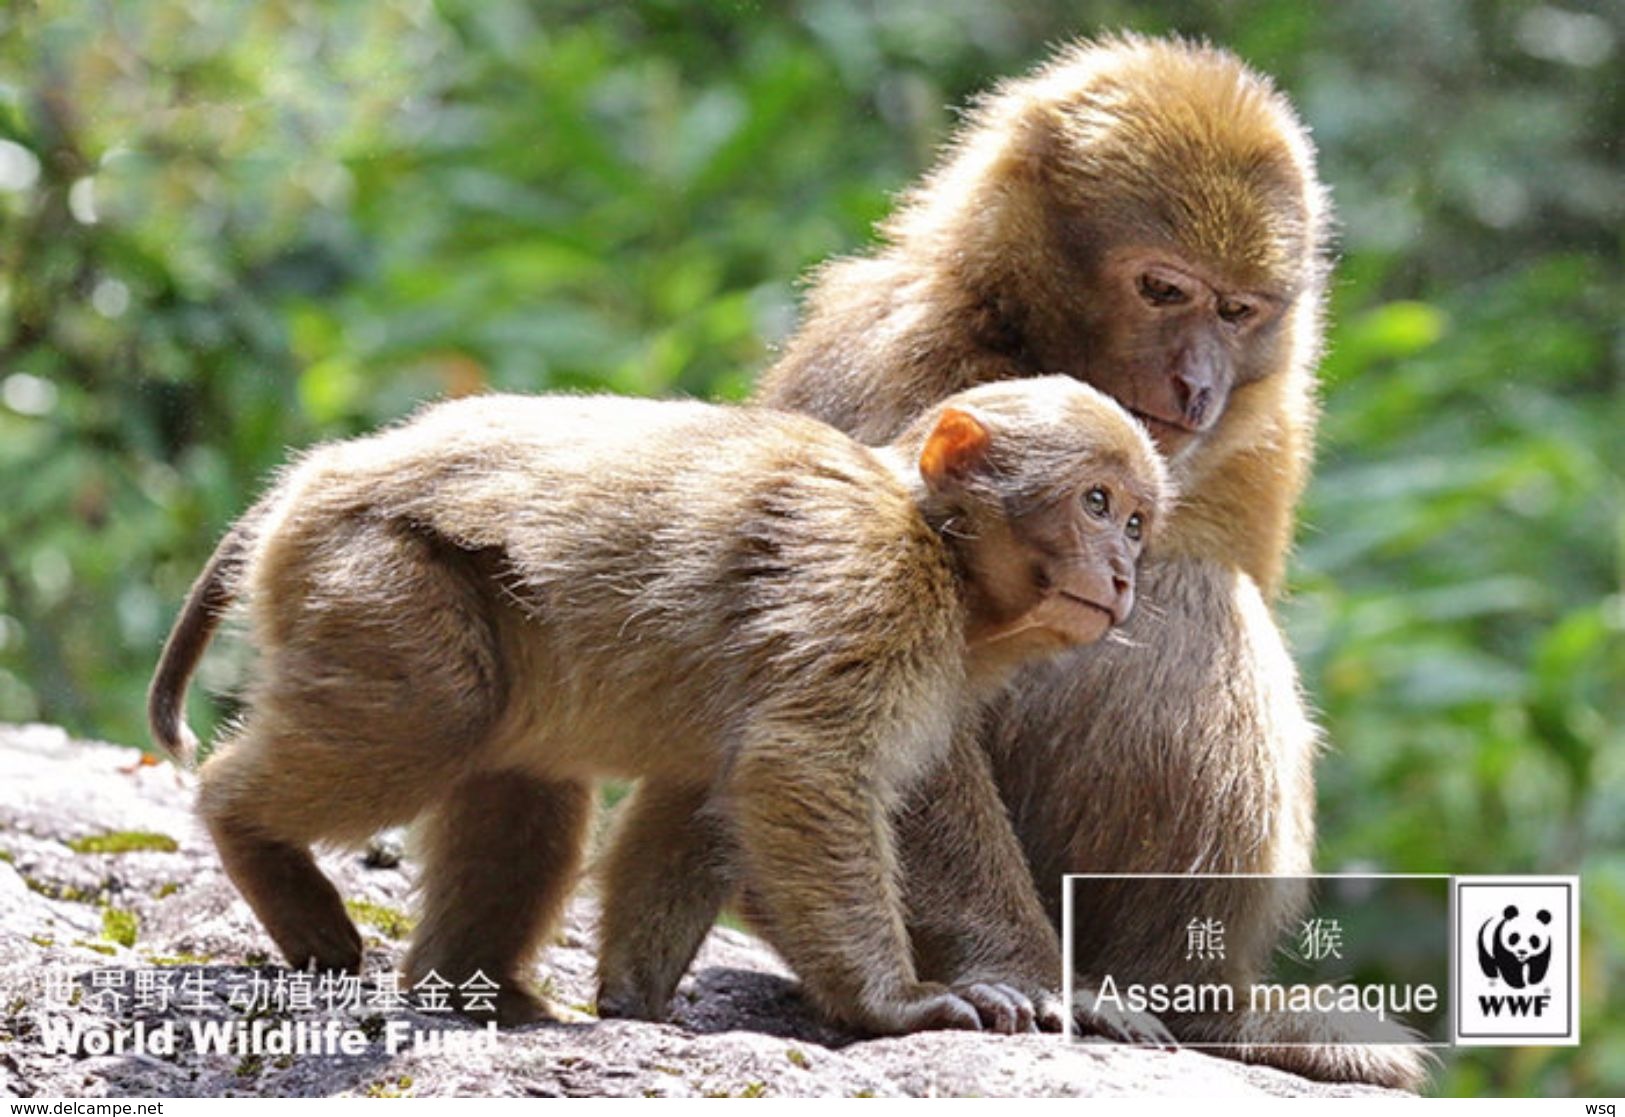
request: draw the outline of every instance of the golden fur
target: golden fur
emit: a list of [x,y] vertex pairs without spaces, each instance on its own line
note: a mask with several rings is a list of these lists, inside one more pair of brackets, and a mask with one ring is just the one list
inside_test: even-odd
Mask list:
[[[1103,388],[1143,419],[1166,453],[1182,497],[1141,576],[1146,604],[1117,640],[1026,670],[986,715],[979,744],[959,737],[948,764],[922,791],[902,830],[911,933],[922,973],[950,982],[980,976],[1014,984],[1037,998],[1060,981],[1056,932],[1027,918],[1034,895],[1057,922],[1063,872],[1300,873],[1309,871],[1314,837],[1312,759],[1320,743],[1269,605],[1278,592],[1312,452],[1330,217],[1306,129],[1272,83],[1224,51],[1183,41],[1124,36],[1075,44],[1026,77],[1004,82],[976,105],[938,163],[880,228],[879,246],[817,272],[802,325],[762,382],[757,401],[814,415],[865,441],[883,442],[943,397],[975,385],[1059,372]],[[1192,907],[1229,923],[1231,962],[1202,974],[1166,952],[1184,941],[1172,913],[1136,904],[1130,891],[1102,882],[1078,893],[1080,981],[1109,972],[1153,981],[1250,980],[1298,908],[1286,890],[1254,904],[1227,887],[1191,882]],[[1227,1052],[1323,1078],[1415,1085],[1423,1075],[1416,1049],[1270,1046],[1336,1037],[1255,1018],[1102,1019],[1084,1014],[1085,1026],[1126,1037],[1249,1043]]]
[[[717,911],[739,880],[749,885],[754,917],[829,1015],[868,1031],[1031,1026],[1034,1008],[1021,993],[982,980],[947,986],[917,981],[905,936],[889,819],[896,800],[944,755],[953,727],[1018,664],[1100,636],[1130,608],[1140,518],[1147,536],[1166,503],[1165,469],[1146,436],[1107,397],[1061,377],[962,393],[874,451],[807,417],[694,403],[598,398],[488,396],[441,404],[386,432],[308,452],[229,533],[194,589],[161,660],[150,705],[154,736],[173,753],[185,748],[180,697],[220,609],[242,595],[260,660],[243,722],[203,767],[199,805],[229,873],[292,965],[356,969],[361,939],[308,851],[316,843],[359,843],[385,825],[422,822],[424,912],[404,969],[460,982],[479,970],[500,982],[499,1019],[516,1024],[547,1015],[525,977],[577,875],[595,777],[641,778],[607,862],[600,1004],[604,1014],[659,1017]],[[1109,487],[1115,512],[1087,513],[1079,486]]]

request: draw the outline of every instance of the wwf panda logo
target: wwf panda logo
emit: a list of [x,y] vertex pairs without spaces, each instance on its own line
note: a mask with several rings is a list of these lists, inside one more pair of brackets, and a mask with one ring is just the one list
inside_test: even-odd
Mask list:
[[1488,979],[1502,978],[1510,988],[1519,989],[1536,984],[1544,979],[1550,963],[1552,951],[1551,911],[1539,909],[1532,918],[1521,916],[1517,905],[1508,905],[1500,917],[1493,916],[1485,921],[1478,934],[1478,953],[1481,970]]

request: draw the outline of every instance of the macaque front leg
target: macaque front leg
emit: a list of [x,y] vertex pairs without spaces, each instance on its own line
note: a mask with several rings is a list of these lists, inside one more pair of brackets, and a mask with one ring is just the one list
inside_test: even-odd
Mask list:
[[1018,1030],[1061,1031],[1065,1008],[1061,998],[1062,960],[1060,943],[1034,887],[1030,871],[992,779],[989,762],[977,739],[976,719],[965,718],[955,732],[947,760],[909,795],[897,816],[897,837],[903,872],[903,891],[914,955],[920,975],[962,991],[986,986],[1017,997]]
[[829,1016],[873,1034],[895,1034],[934,1029],[980,1029],[978,1008],[943,985],[917,981],[907,939],[885,788],[874,777],[862,744],[850,738],[835,741],[782,729],[775,733],[750,733],[726,785],[740,848],[742,871],[764,934],[801,978],[810,996]]

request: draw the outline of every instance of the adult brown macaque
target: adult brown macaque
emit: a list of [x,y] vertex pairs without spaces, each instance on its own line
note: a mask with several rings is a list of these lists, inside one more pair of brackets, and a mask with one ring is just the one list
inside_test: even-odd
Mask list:
[[[1305,128],[1270,82],[1224,51],[1176,40],[1123,37],[1076,44],[1030,75],[1001,85],[977,105],[943,158],[882,225],[877,249],[818,272],[803,324],[760,386],[758,402],[813,414],[869,442],[885,442],[925,407],[972,384],[1063,372],[1107,391],[1142,420],[1169,459],[1182,500],[1146,562],[1142,608],[1120,638],[1030,669],[986,716],[979,745],[956,748],[949,768],[921,793],[903,831],[911,932],[921,972],[941,981],[1010,981],[1048,1007],[1059,981],[1059,893],[1063,873],[1308,873],[1314,838],[1313,758],[1320,742],[1270,606],[1279,592],[1297,502],[1310,464],[1328,261],[1328,203]],[[1193,875],[1178,906],[1145,904],[1128,885],[1094,880],[1076,893],[1077,977],[1246,984],[1258,977],[1301,902],[1294,888],[1244,889]],[[1325,1045],[1349,1037],[1329,1020],[1304,1025],[1248,1014],[1141,1017],[1084,1012],[1084,1025],[1120,1036],[1232,1045],[1215,1051],[1320,1078],[1413,1087],[1423,1079],[1416,1047]],[[1227,959],[1196,971],[1186,957],[1185,919],[1192,910],[1227,926]],[[1035,884],[1049,922],[1030,919]]]

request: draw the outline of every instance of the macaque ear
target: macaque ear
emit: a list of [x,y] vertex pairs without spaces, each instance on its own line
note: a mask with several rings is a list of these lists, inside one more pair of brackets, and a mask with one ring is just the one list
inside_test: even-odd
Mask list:
[[982,463],[991,438],[989,432],[982,422],[967,412],[949,406],[941,413],[920,454],[919,467],[922,477],[933,490],[941,490],[953,479],[961,477]]

